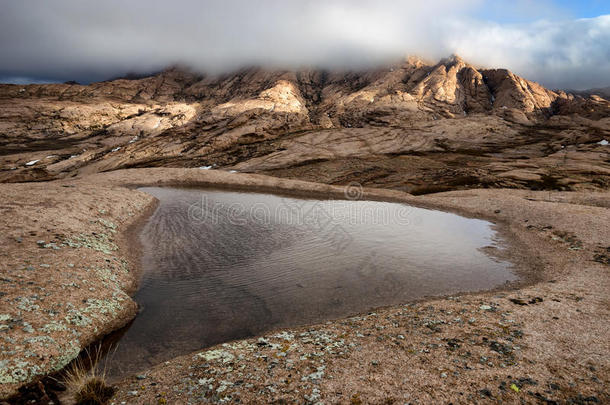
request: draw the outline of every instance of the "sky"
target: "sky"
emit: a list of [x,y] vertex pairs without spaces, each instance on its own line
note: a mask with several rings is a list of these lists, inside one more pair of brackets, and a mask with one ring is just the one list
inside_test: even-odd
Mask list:
[[610,86],[610,0],[298,0],[103,0],[0,0],[0,82],[27,83],[75,81],[83,83],[108,79],[131,73],[145,73],[159,71],[170,65],[181,64],[202,72],[215,73],[231,71],[244,66],[259,65],[272,68],[299,68],[304,67],[358,69],[395,61],[412,54],[434,61],[455,53],[476,66],[506,68],[528,79],[537,81],[550,88],[579,89]]

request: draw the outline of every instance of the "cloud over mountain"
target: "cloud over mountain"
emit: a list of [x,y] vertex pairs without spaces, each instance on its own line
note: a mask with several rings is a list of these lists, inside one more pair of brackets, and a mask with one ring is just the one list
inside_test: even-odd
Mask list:
[[182,63],[206,71],[223,71],[250,64],[295,67],[305,65],[357,68],[412,54],[434,59],[456,52],[473,62],[490,67],[505,67],[548,86],[580,88],[609,85],[607,74],[610,69],[610,15],[587,19],[570,19],[560,15],[550,15],[557,20],[542,20],[538,14],[534,22],[509,23],[493,22],[476,15],[487,2],[480,0],[431,0],[427,2],[376,0],[295,1],[263,0],[256,1],[232,0],[129,1],[109,0],[95,3],[70,0],[16,2],[11,0],[0,0],[3,11],[0,15],[0,77],[25,77],[56,80],[99,80],[130,72],[151,72],[174,63]]

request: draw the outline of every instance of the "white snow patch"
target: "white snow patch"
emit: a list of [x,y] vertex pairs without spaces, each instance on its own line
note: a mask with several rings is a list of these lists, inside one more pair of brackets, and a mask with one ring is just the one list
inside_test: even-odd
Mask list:
[[47,155],[45,159],[49,159],[57,157],[57,155],[49,155],[48,157]]
[[235,170],[230,170],[229,173],[236,173],[239,171]]
[[112,152],[116,152],[121,149],[121,147],[117,147],[115,148],[114,148],[110,151]]
[[200,167],[199,168],[199,169],[206,170],[208,170],[212,168],[212,166],[202,166]]
[[599,142],[597,143],[600,145],[607,146],[609,143],[609,141],[605,139],[603,140],[602,140]]
[[32,166],[38,162],[40,161],[38,160],[35,160],[28,162],[24,165],[27,166]]
[[130,144],[135,142],[139,139],[138,136],[133,136],[135,137],[128,142]]
[[78,155],[71,155],[70,158],[74,158],[80,156]]

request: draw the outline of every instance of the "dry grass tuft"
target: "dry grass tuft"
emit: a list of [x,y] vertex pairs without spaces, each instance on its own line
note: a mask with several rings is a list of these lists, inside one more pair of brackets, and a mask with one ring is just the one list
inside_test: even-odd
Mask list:
[[107,383],[106,376],[106,365],[101,371],[98,366],[101,358],[101,349],[94,349],[95,354],[93,357],[87,349],[85,356],[79,356],[67,370],[63,381],[70,399],[73,399],[76,405],[104,405],[111,399],[115,392],[115,388]]

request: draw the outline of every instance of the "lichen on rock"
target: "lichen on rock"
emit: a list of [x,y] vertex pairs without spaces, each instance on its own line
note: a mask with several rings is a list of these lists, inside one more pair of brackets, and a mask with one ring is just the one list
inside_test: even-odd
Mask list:
[[218,360],[224,362],[222,363],[227,363],[233,361],[235,357],[232,353],[225,350],[219,349],[214,349],[198,353],[196,356],[206,361],[213,361]]
[[100,314],[116,316],[118,312],[122,309],[122,305],[118,301],[111,299],[93,299],[91,298],[86,300],[87,306],[83,311],[83,312],[95,315],[96,314]]
[[92,235],[84,234],[79,234],[70,239],[66,239],[64,242],[65,245],[75,248],[79,248],[83,247],[91,249],[107,254],[111,254],[118,249],[117,245],[113,243],[111,238],[107,235],[103,233],[90,234]]
[[8,384],[21,383],[25,381],[28,381],[35,376],[41,374],[41,370],[39,366],[22,360],[0,360],[0,384]]

